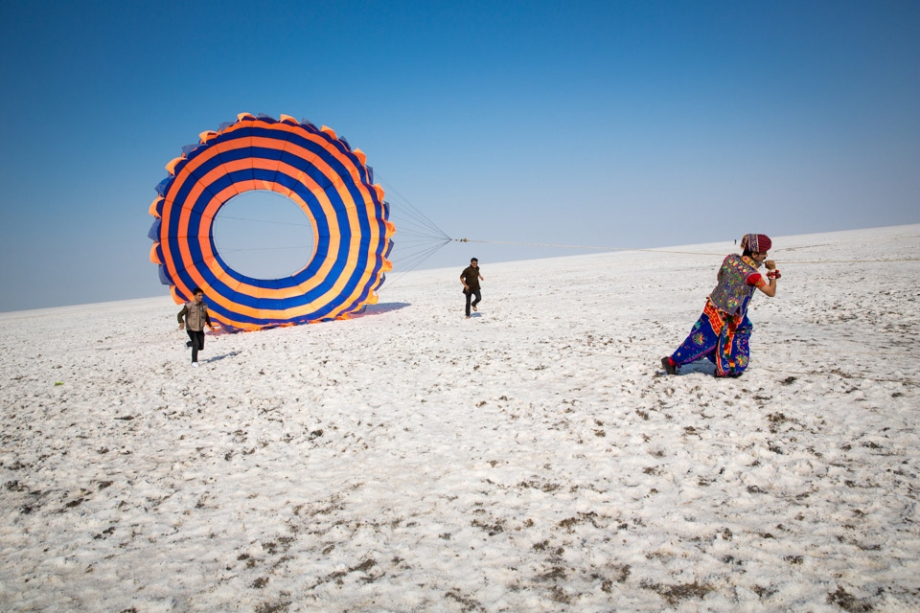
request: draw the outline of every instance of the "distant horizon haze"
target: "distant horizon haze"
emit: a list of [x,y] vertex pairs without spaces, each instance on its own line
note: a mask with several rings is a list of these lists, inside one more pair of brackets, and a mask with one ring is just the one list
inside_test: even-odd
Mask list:
[[[569,249],[552,249],[549,255],[524,258],[501,258],[500,254],[507,249],[513,250],[515,246],[485,244],[474,247],[461,243],[452,243],[457,248],[464,248],[480,260],[480,268],[487,270],[497,264],[513,265],[519,262],[546,260],[588,255],[645,252],[659,250],[663,254],[676,258],[705,257],[706,253],[681,253],[680,250],[691,250],[695,248],[724,245],[725,256],[739,249],[740,238],[704,243],[677,245],[667,245],[645,248],[622,248],[581,250]],[[772,236],[774,241],[770,257],[780,265],[785,262],[793,266],[801,255],[784,254],[783,239],[800,240],[802,236],[820,236],[826,234],[830,240],[835,234],[877,230],[902,229],[909,233],[917,224],[904,224],[899,226],[885,226],[840,230],[832,232],[804,233],[800,235]],[[48,309],[77,308],[118,302],[139,301],[162,298],[172,301],[167,286],[160,285],[163,291],[147,296],[138,296],[101,301],[85,302],[18,309],[0,310],[0,313],[14,314],[18,312],[39,311]],[[418,266],[414,271],[444,270],[445,278],[459,278],[460,271],[468,265],[470,257],[452,257],[458,255],[454,252],[444,265],[432,265],[431,260],[438,260],[437,256],[426,261],[426,265]],[[406,273],[399,270],[387,273],[385,282],[378,292],[381,305],[390,302],[392,294],[390,288],[401,281]],[[834,260],[846,261],[848,256],[844,254]],[[797,252],[801,250],[801,246],[786,247]],[[722,256],[720,251],[712,256]],[[854,258],[854,263],[861,262]],[[493,285],[490,289],[498,289]]]

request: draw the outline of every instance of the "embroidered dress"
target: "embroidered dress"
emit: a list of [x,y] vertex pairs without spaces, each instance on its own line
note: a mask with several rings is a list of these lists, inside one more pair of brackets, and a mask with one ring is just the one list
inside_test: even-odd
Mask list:
[[750,361],[749,340],[753,327],[746,314],[749,303],[757,284],[762,279],[756,267],[750,260],[733,253],[725,258],[718,274],[718,284],[708,298],[703,313],[694,325],[689,335],[671,357],[677,367],[705,357],[716,365],[716,376],[738,376],[746,370]]

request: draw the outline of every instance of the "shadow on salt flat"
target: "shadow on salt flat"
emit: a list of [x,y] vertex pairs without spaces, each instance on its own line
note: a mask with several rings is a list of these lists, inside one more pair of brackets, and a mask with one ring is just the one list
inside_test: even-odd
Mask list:
[[[400,302],[386,303],[367,306],[363,312],[350,315],[349,318],[354,319],[391,312],[410,306],[410,303]],[[235,334],[246,331],[239,329],[221,326],[210,330],[206,333],[210,336],[219,336]],[[268,330],[282,328],[290,326],[290,324],[284,325],[280,325],[274,326],[266,326],[263,330]]]
[[243,352],[240,351],[235,351],[212,357],[210,359],[204,360],[207,363],[212,363],[227,358],[234,357]]
[[350,318],[358,318],[386,313],[402,309],[411,306],[411,303],[401,302],[394,302],[390,303],[379,303],[375,305],[369,305],[362,313],[353,315]]
[[707,360],[701,360],[685,365],[680,368],[680,375],[684,375],[700,373],[711,376],[715,376],[715,365]]

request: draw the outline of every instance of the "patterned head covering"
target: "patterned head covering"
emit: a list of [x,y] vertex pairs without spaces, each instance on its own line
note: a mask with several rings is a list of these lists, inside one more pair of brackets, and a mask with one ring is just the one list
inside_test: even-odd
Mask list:
[[748,249],[752,252],[759,253],[764,253],[770,250],[772,243],[771,239],[766,234],[745,234],[741,241],[741,249]]

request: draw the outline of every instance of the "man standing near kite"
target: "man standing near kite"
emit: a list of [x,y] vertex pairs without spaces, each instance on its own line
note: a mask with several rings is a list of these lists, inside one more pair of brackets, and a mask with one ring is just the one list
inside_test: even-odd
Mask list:
[[[749,365],[749,340],[753,327],[746,314],[755,288],[772,298],[776,293],[776,281],[781,275],[774,262],[766,259],[772,244],[771,238],[763,234],[746,234],[741,241],[742,255],[730,254],[724,260],[718,274],[718,284],[709,296],[703,312],[686,339],[671,356],[662,358],[661,363],[668,375],[676,375],[679,367],[705,357],[716,365],[716,377],[736,377],[741,375]],[[757,269],[763,264],[767,267],[766,282]]]
[[[477,311],[477,306],[481,299],[480,285],[479,281],[484,279],[479,270],[477,258],[472,258],[469,266],[462,271],[460,278],[464,288],[463,292],[466,297],[466,305],[465,310],[466,318],[470,318],[470,310]],[[473,295],[475,295],[475,300],[471,302]]]
[[192,348],[192,367],[198,367],[198,352],[203,350],[205,338],[204,329],[205,324],[213,330],[213,326],[208,313],[207,305],[203,303],[204,293],[199,287],[193,289],[194,300],[185,304],[177,316],[180,329],[186,328],[190,340],[185,346]]

